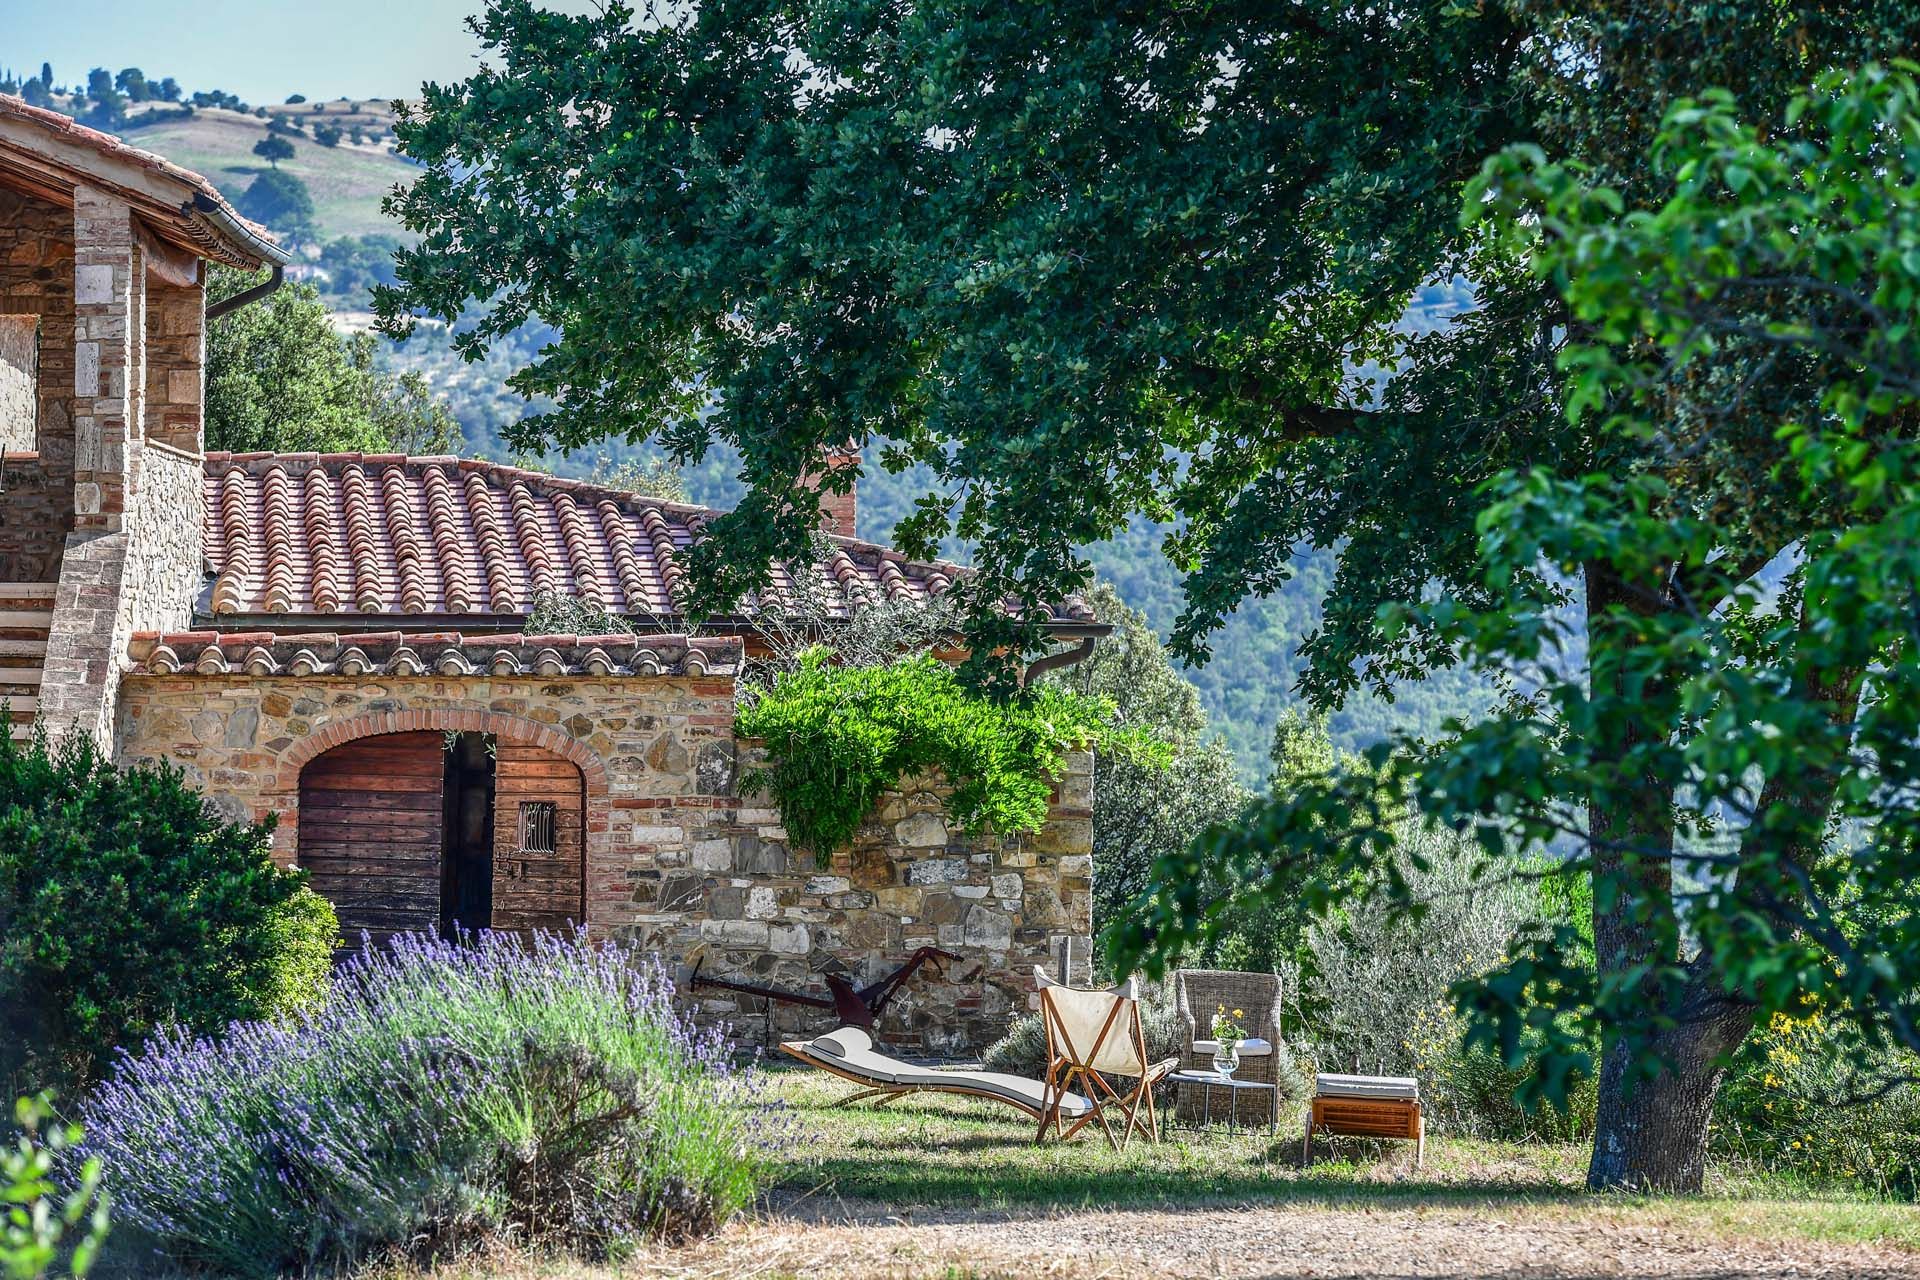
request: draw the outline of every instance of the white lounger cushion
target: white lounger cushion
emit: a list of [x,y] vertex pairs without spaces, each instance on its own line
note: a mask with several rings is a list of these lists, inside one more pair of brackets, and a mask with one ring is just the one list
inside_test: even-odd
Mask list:
[[[1039,1111],[1046,1106],[1045,1089],[1040,1081],[1003,1073],[935,1069],[906,1063],[874,1051],[870,1035],[861,1028],[843,1027],[800,1046],[849,1073],[872,1081],[877,1085],[931,1090],[958,1089],[991,1095]],[[1084,1097],[1069,1093],[1061,1100],[1061,1115],[1076,1119],[1092,1108]]]
[[1337,1074],[1318,1074],[1315,1081],[1316,1095],[1324,1097],[1342,1097],[1393,1100],[1419,1100],[1418,1079]]
[[[1239,1042],[1239,1053],[1242,1058],[1269,1056],[1274,1052],[1271,1043],[1259,1038],[1249,1038]],[[1218,1043],[1213,1040],[1195,1040],[1192,1045],[1192,1051],[1197,1054],[1206,1055],[1214,1054],[1218,1049]]]
[[820,1056],[856,1074],[873,1079],[876,1084],[890,1085],[900,1083],[896,1074],[908,1066],[872,1050],[870,1037],[861,1029],[848,1027],[812,1040],[810,1048]]

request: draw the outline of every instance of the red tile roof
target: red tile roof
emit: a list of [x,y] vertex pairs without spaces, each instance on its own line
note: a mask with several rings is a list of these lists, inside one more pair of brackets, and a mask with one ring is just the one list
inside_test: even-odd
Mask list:
[[[493,463],[448,457],[211,453],[206,457],[206,549],[216,576],[197,613],[216,622],[245,615],[268,627],[337,615],[420,615],[500,621],[527,614],[542,591],[578,597],[641,623],[672,630],[683,611],[681,554],[716,512]],[[863,606],[880,601],[922,603],[945,592],[965,569],[948,563],[915,563],[886,548],[849,538],[829,537],[830,553],[806,582],[776,568],[768,605],[790,605],[809,590],[830,617],[846,618]],[[1077,599],[1055,612],[1054,622],[1091,622],[1091,612]]]

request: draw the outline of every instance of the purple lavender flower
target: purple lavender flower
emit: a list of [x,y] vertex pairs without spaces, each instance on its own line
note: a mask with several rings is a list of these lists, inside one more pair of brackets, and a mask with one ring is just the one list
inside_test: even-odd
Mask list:
[[603,1256],[645,1235],[679,1238],[713,1229],[751,1199],[793,1130],[788,1113],[766,1101],[754,1072],[733,1070],[723,1036],[694,1028],[673,1010],[671,982],[655,956],[574,935],[481,933],[456,942],[409,934],[344,966],[326,1007],[290,1022],[236,1024],[219,1040],[164,1033],[138,1054],[126,1056],[84,1109],[85,1153],[103,1157],[120,1218],[178,1263],[236,1275],[265,1275],[357,1258],[377,1249],[508,1232]]

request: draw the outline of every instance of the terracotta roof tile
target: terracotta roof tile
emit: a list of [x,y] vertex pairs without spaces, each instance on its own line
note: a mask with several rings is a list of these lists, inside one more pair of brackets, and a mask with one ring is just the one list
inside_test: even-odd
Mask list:
[[289,634],[272,632],[136,632],[129,643],[133,674],[225,676],[412,675],[527,677],[664,675],[733,676],[742,670],[743,646],[739,637],[690,637],[675,634],[590,636],[505,634],[465,635],[455,632],[408,633],[394,630],[377,632]]
[[[320,616],[348,614],[489,618],[528,614],[541,591],[579,596],[644,624],[673,625],[683,610],[681,553],[699,537],[712,511],[492,463],[447,457],[211,453],[206,457],[207,551],[216,579],[200,610],[215,621],[229,617],[284,618],[289,627]],[[829,554],[804,583],[777,569],[769,596],[782,605],[814,594],[833,618],[882,601],[922,603],[947,591],[965,570],[950,564],[912,562],[885,547],[833,536]],[[1054,613],[1056,623],[1093,621],[1085,604],[1075,599]]]

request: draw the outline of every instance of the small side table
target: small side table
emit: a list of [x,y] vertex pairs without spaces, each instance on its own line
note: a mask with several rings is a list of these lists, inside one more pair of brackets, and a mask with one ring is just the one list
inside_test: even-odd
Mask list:
[[[1269,1116],[1269,1137],[1277,1137],[1277,1122],[1279,1110],[1277,1084],[1220,1077],[1216,1072],[1192,1070],[1177,1070],[1162,1078],[1165,1084],[1200,1086],[1203,1091],[1203,1109],[1202,1128],[1210,1123],[1211,1101],[1214,1089],[1224,1089],[1228,1092],[1227,1118],[1228,1128],[1240,1129],[1236,1119],[1238,1108],[1233,1104],[1238,1091],[1266,1092],[1273,1095]],[[1172,1115],[1174,1108],[1170,1106],[1162,1111],[1162,1136],[1175,1127],[1193,1127],[1174,1125]]]

